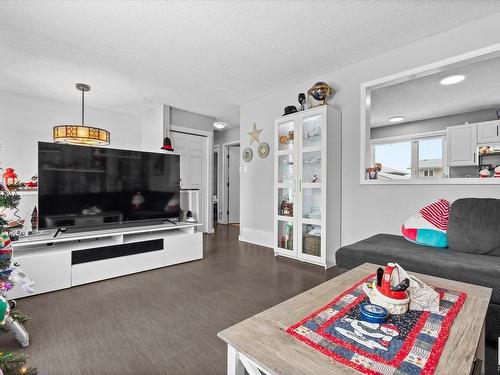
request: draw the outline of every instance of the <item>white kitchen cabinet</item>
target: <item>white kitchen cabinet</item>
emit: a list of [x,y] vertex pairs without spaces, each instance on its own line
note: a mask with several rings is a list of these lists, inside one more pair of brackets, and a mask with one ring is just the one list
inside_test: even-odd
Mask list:
[[324,266],[326,268],[335,265],[335,252],[340,247],[341,175],[341,114],[338,109],[328,106],[321,106],[278,118],[275,123],[275,152],[274,249],[276,255],[281,255]]
[[485,144],[500,143],[500,120],[490,121],[482,122],[477,124],[477,140],[478,144]]
[[465,124],[463,125],[459,125],[446,128],[447,140],[447,163],[448,167],[461,166],[472,166],[477,165],[478,161],[477,148],[477,124]]

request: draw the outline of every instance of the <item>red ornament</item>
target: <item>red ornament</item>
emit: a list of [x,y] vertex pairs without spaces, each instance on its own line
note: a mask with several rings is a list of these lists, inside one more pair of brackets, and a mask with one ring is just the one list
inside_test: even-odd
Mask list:
[[15,173],[13,168],[6,168],[5,173],[3,173],[3,179],[4,183],[7,188],[12,185],[14,185],[18,182],[18,178],[16,173]]
[[171,141],[169,137],[165,137],[163,142],[163,146],[161,148],[162,150],[169,151],[173,152],[174,150],[173,146],[172,145]]

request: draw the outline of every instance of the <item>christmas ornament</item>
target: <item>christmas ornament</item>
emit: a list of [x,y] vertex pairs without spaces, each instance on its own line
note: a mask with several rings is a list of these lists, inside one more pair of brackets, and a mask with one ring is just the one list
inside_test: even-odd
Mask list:
[[173,146],[172,145],[171,139],[169,137],[165,137],[163,142],[163,146],[161,148],[162,150],[169,151],[173,152],[174,150]]
[[10,312],[10,308],[9,303],[5,297],[1,296],[0,297],[0,325],[6,324],[5,323],[6,321],[9,316]]
[[0,235],[0,249],[9,248],[11,244],[11,240],[9,236],[7,234],[3,233],[1,234]]
[[31,177],[31,180],[26,182],[25,185],[26,188],[32,190],[36,190],[38,186],[38,177],[35,175]]
[[15,173],[13,168],[6,168],[5,173],[3,173],[3,178],[5,186],[8,188],[12,185],[14,185],[18,182],[18,178],[16,173]]

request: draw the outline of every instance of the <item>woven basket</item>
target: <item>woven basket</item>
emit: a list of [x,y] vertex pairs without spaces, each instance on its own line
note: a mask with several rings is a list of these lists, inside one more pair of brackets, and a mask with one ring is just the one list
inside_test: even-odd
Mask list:
[[320,256],[321,254],[321,237],[319,236],[315,236],[307,234],[305,234],[303,238],[303,253],[304,253],[315,256]]

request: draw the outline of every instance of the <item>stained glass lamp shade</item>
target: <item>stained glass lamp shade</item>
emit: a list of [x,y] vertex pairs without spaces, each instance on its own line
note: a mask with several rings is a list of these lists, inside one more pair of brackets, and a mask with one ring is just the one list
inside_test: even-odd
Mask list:
[[58,125],[53,127],[53,140],[57,142],[62,142],[74,144],[93,145],[106,145],[110,143],[110,132],[104,129],[88,126],[84,124],[84,93],[90,90],[90,86],[82,83],[77,83],[76,88],[82,92],[82,121],[81,125]]

